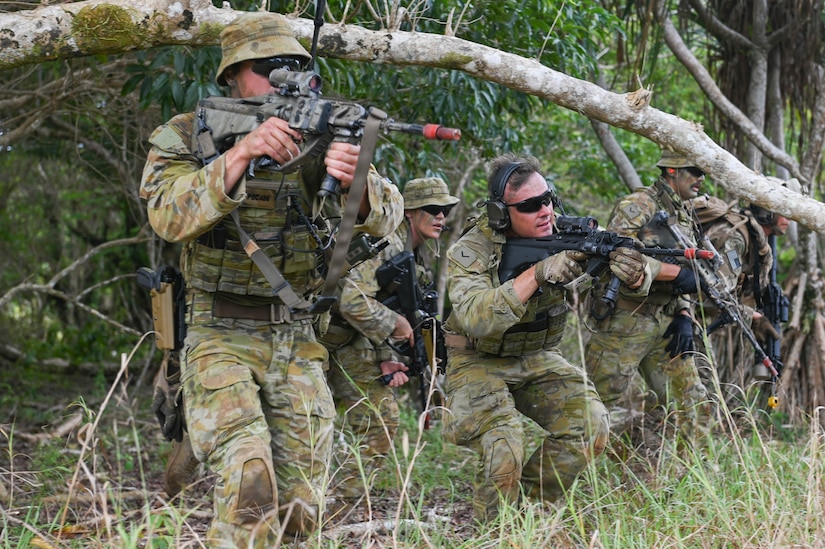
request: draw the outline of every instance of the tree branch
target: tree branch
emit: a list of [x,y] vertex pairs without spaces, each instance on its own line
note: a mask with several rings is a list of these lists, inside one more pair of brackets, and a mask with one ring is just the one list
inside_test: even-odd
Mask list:
[[[472,76],[541,98],[590,118],[630,131],[687,156],[731,193],[747,201],[796,220],[814,230],[825,232],[825,205],[808,197],[802,196],[749,169],[707,136],[700,125],[635,102],[635,95],[611,93],[592,83],[567,76],[532,60],[457,38],[421,33],[372,31],[353,25],[345,26],[325,25],[320,32],[319,51],[326,56],[400,66],[423,66],[462,71]],[[65,57],[125,51],[174,44],[197,46],[214,45],[217,41],[216,25],[227,25],[238,13],[213,7],[208,0],[191,0],[181,4],[155,0],[144,3],[129,3],[129,10],[112,1],[90,0],[0,16],[0,30],[14,29],[15,39],[0,51],[0,69]],[[73,28],[73,22],[83,9],[105,6],[126,11],[130,17],[120,27],[128,26],[134,36],[124,36],[116,49],[109,40],[101,40],[100,27],[90,34]],[[751,135],[752,126],[742,125],[746,132],[771,159],[787,166],[796,177],[804,180],[795,161],[782,151],[778,151],[761,135]],[[305,19],[290,19],[294,32],[303,43],[310,44],[314,21]]]

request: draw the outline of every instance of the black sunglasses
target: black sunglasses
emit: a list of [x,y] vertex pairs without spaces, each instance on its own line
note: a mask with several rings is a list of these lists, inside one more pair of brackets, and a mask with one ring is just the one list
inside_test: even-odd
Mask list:
[[504,204],[508,207],[514,207],[518,212],[525,213],[534,213],[539,211],[544,206],[552,205],[554,193],[548,190],[541,195],[523,200],[519,202],[511,204]]
[[705,175],[704,171],[696,167],[688,167],[684,169],[689,172],[692,176],[699,178]]
[[454,205],[441,206],[435,205],[428,205],[426,206],[422,206],[420,209],[433,216],[437,216],[441,213],[443,213],[445,217],[448,216]]
[[303,70],[303,62],[297,58],[281,57],[271,57],[273,58],[259,59],[254,61],[251,70],[257,74],[268,77],[273,70],[278,69],[295,72]]

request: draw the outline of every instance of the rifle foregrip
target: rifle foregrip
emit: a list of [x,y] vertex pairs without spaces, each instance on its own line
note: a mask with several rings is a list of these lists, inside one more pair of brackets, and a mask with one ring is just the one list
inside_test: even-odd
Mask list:
[[607,286],[604,294],[602,298],[605,303],[612,308],[615,307],[616,301],[618,297],[618,293],[621,285],[621,281],[615,274],[611,274],[610,280]]
[[338,195],[340,192],[340,181],[336,178],[328,174],[324,178],[320,187],[317,192],[317,197],[322,198],[332,195]]

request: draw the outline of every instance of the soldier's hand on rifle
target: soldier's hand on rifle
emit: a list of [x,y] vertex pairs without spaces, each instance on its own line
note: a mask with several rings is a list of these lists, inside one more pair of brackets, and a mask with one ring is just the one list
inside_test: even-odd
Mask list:
[[666,350],[670,353],[671,358],[681,355],[682,360],[687,358],[687,353],[694,351],[693,330],[693,322],[690,316],[686,314],[677,313],[664,334],[663,338],[672,337],[666,346]]
[[643,255],[637,250],[625,247],[620,247],[609,254],[609,267],[612,273],[623,283],[631,289],[637,288],[643,282],[643,278],[646,265],[646,261]]
[[580,262],[587,259],[587,255],[581,252],[575,251],[562,251],[562,252],[552,255],[535,264],[535,279],[539,286],[545,286],[551,284],[565,284],[570,282],[581,276],[583,269]]
[[674,280],[673,278],[673,291],[676,295],[695,293],[698,291],[699,281],[692,269],[683,266]]
[[403,385],[409,381],[409,378],[406,373],[410,369],[404,363],[392,360],[387,360],[380,363],[380,367],[382,375],[382,383],[391,387],[398,387]]
[[264,157],[269,157],[280,164],[284,164],[300,154],[300,149],[297,143],[304,139],[300,132],[289,127],[288,122],[273,116],[266,119],[258,126],[226,152],[225,190],[229,193],[247,169],[252,161]]
[[355,173],[357,161],[360,151],[360,145],[351,144],[343,142],[333,141],[330,145],[324,160],[328,174],[339,180],[342,189],[347,189],[353,181]]
[[775,328],[767,318],[761,313],[754,311],[751,325],[754,335],[759,342],[763,344],[768,341],[769,337],[777,341],[781,337]]

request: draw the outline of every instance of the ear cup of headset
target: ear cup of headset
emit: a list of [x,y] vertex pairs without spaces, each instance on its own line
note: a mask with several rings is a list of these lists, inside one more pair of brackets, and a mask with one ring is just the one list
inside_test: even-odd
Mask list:
[[500,167],[491,181],[489,191],[490,197],[487,203],[488,224],[493,230],[503,231],[510,227],[510,219],[506,203],[503,200],[504,189],[508,180],[517,169],[523,165],[519,162],[509,162]]
[[506,205],[501,200],[491,200],[493,199],[487,201],[488,224],[492,229],[500,231],[506,230],[510,225],[510,220]]

